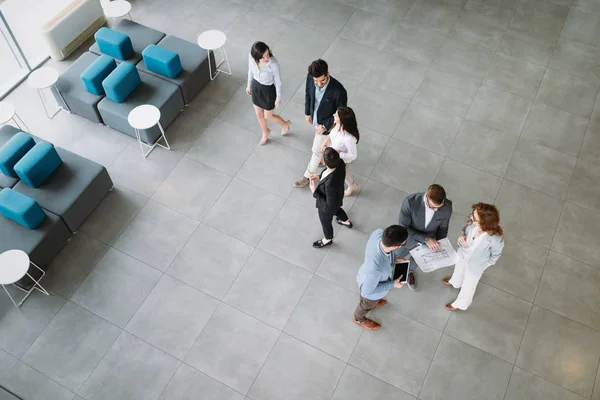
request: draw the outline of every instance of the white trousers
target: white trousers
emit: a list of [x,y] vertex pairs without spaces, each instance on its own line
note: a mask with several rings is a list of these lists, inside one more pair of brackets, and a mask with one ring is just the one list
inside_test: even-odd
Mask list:
[[477,285],[483,273],[487,267],[476,266],[478,267],[470,266],[468,260],[460,260],[455,264],[454,272],[449,282],[451,283],[453,287],[460,290],[459,294],[455,301],[451,305],[454,307],[462,310],[466,310],[471,305],[473,297],[475,293]]
[[303,177],[310,178],[311,175],[319,173],[318,164],[323,160],[323,154],[321,150],[323,144],[328,137],[327,135],[323,135],[315,134],[313,142],[311,158],[309,162],[306,170]]

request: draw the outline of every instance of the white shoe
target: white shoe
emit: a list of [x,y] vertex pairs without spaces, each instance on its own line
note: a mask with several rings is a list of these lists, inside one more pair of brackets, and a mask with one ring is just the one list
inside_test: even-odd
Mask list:
[[348,187],[344,192],[344,196],[347,197],[352,195],[353,191],[358,189],[358,184],[356,183],[354,183]]

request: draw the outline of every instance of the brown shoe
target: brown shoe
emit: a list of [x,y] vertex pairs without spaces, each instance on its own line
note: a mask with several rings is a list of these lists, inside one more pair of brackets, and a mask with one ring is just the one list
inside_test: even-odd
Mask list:
[[297,180],[294,184],[294,187],[298,188],[302,188],[307,186],[309,182],[309,179],[303,176],[301,178]]
[[360,321],[356,320],[353,316],[353,321],[358,325],[368,330],[376,330],[380,329],[381,325],[373,320],[367,319]]
[[383,299],[380,299],[377,304],[376,307],[377,308],[379,308],[385,306],[387,304],[387,300]]
[[447,277],[443,279],[442,278],[442,283],[447,286],[451,286],[453,285],[449,282],[450,278],[451,277]]
[[452,303],[448,303],[447,305],[446,303],[445,309],[449,311],[455,311],[459,309],[457,308],[452,306]]

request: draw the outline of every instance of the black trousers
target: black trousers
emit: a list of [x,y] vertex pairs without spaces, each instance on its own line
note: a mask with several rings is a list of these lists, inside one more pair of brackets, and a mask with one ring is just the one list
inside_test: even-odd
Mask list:
[[325,239],[329,240],[333,239],[334,233],[332,223],[334,216],[338,217],[341,221],[347,221],[348,217],[344,210],[340,207],[338,210],[333,213],[329,210],[324,210],[318,209],[318,213],[319,217],[322,227]]

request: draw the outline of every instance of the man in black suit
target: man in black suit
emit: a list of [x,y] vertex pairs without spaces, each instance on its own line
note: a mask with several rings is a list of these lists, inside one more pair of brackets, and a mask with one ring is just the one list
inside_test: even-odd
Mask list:
[[306,81],[305,102],[305,113],[307,122],[313,125],[315,130],[315,137],[313,141],[312,151],[312,155],[305,172],[294,184],[295,187],[300,188],[305,187],[309,182],[309,178],[316,173],[323,156],[321,149],[334,123],[334,115],[338,108],[342,106],[347,106],[347,92],[340,82],[330,76],[327,63],[321,59],[312,62],[308,69],[308,73]]
[[336,216],[336,223],[352,229],[352,224],[344,210],[342,209],[344,194],[344,184],[346,173],[345,163],[341,159],[338,152],[329,146],[323,153],[325,163],[327,167],[320,175],[311,175],[310,180],[310,188],[316,201],[316,205],[324,234],[324,238],[313,243],[313,248],[323,248],[332,244],[334,234],[332,224],[333,217]]

